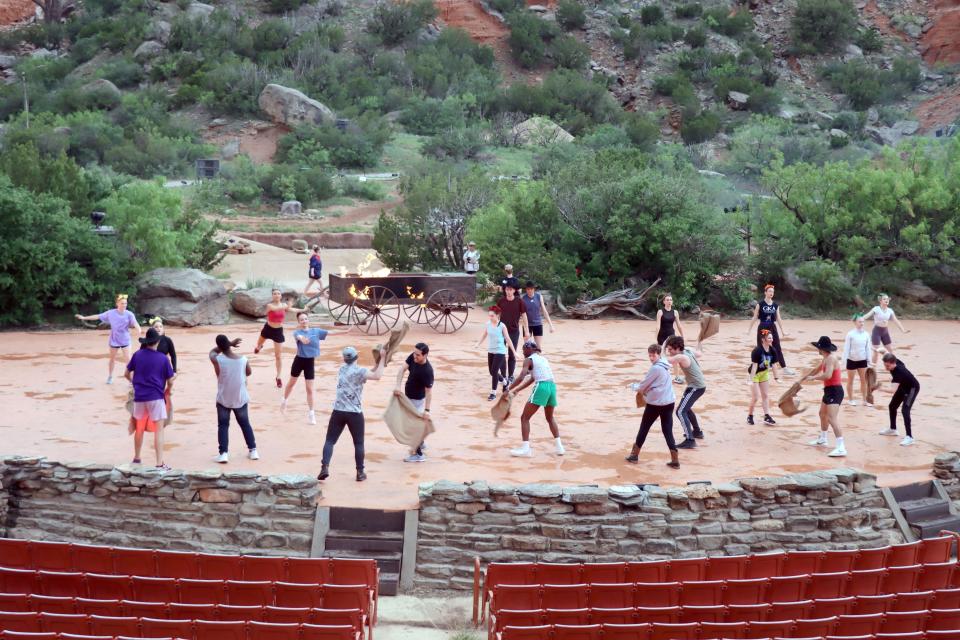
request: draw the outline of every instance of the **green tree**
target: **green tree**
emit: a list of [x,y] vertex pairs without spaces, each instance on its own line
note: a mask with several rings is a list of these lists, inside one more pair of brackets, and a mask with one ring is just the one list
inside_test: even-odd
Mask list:
[[579,29],[584,27],[586,23],[586,16],[584,6],[577,0],[559,0],[556,11],[556,17],[557,21],[564,29],[568,30]]
[[804,52],[821,52],[835,50],[843,46],[856,36],[857,14],[851,0],[799,0],[791,23],[791,34],[795,49]]

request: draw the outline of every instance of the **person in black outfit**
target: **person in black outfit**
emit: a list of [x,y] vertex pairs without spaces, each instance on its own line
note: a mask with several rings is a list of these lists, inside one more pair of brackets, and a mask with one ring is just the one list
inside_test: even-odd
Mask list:
[[508,352],[507,366],[508,384],[513,383],[516,364],[515,351],[522,331],[524,342],[528,338],[529,332],[527,325],[525,305],[517,294],[517,288],[509,283],[504,286],[505,295],[495,304],[501,311],[500,320],[506,327],[514,349]]
[[157,345],[157,351],[168,356],[171,362],[172,367],[175,373],[177,372],[177,357],[174,344],[172,340],[165,333],[163,321],[160,316],[156,316],[147,323],[161,335],[160,341]]
[[894,354],[888,353],[883,356],[883,364],[886,370],[892,374],[892,382],[899,384],[888,406],[890,421],[890,430],[881,431],[881,435],[888,435],[893,436],[897,435],[896,418],[898,408],[902,412],[906,435],[900,444],[905,447],[913,444],[911,417],[911,410],[920,389],[919,381]]
[[519,279],[514,276],[512,264],[506,264],[504,267],[504,274],[500,281],[501,290],[506,295],[506,287],[510,286],[513,288],[515,293],[519,291],[520,287]]
[[[406,396],[414,407],[420,411],[425,420],[429,417],[432,394],[432,387],[434,383],[434,372],[431,364],[428,360],[429,347],[426,343],[420,342],[415,345],[414,350],[407,358],[404,365],[398,373],[394,394],[398,396],[402,394]],[[413,454],[404,459],[405,462],[424,462],[426,458],[423,452],[426,447],[425,442],[421,442]],[[409,372],[405,386],[401,388],[404,374]]]
[[794,371],[786,366],[782,348],[780,344],[780,334],[786,337],[787,333],[782,324],[782,319],[780,313],[780,304],[773,301],[775,290],[774,284],[767,284],[764,288],[764,299],[759,302],[755,308],[748,330],[748,336],[752,329],[753,323],[759,321],[756,339],[758,347],[762,345],[761,330],[769,331],[773,338],[773,346],[777,355],[777,362],[783,371],[785,375],[794,375]]

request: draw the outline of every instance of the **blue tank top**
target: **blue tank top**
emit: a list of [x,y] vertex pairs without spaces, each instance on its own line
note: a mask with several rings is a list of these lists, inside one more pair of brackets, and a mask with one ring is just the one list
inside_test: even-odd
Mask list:
[[521,297],[525,307],[528,323],[531,326],[539,326],[543,324],[541,312],[541,302],[542,298],[540,292],[535,292],[532,298],[528,297],[525,293]]
[[486,326],[488,341],[488,353],[501,354],[506,354],[507,350],[502,329],[504,325],[501,321],[494,327],[487,321]]

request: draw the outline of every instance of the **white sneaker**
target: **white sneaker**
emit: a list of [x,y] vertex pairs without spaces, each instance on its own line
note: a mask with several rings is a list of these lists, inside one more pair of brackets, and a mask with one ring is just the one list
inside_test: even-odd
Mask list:
[[248,453],[248,458],[251,460],[259,460],[260,456],[258,451],[255,447],[254,449],[250,449]]
[[413,454],[403,459],[403,461],[409,463],[415,463],[422,462],[426,461],[426,457],[421,454]]
[[914,439],[910,436],[906,436],[900,443],[901,446],[909,446],[913,444],[914,443]]
[[308,414],[308,423],[311,425],[316,425],[316,419],[315,412],[313,411],[309,411]]
[[679,376],[675,376],[673,379],[673,383],[676,384],[683,384],[685,380],[684,378]]
[[225,452],[220,454],[214,459],[215,462],[223,464],[228,462],[229,460],[228,454],[229,453]]
[[858,406],[858,402],[856,400],[852,400],[849,402],[849,406]]
[[532,457],[532,451],[530,447],[521,447],[519,448],[510,450],[510,455],[516,457]]
[[887,429],[879,432],[878,431],[879,435],[888,436],[894,436],[899,435],[897,431],[893,429]]
[[281,412],[285,412],[285,411],[287,407],[287,400],[286,398],[282,398],[280,404],[280,408]]
[[865,401],[864,403],[863,403],[865,407],[873,408],[874,406],[873,404]]
[[113,382],[113,377],[109,375],[106,381],[106,384],[111,385]]
[[796,374],[795,370],[791,368],[784,368],[782,373],[786,376],[795,376]]
[[838,446],[830,452],[828,454],[829,457],[845,457],[847,454],[846,450],[844,446]]
[[565,453],[565,449],[562,443],[556,443],[555,446],[555,452],[557,456],[563,456]]
[[808,442],[812,446],[826,446],[828,443],[826,438],[816,438],[818,439]]

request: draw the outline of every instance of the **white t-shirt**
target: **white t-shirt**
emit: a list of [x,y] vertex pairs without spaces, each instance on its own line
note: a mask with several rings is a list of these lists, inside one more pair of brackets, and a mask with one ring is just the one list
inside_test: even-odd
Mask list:
[[879,305],[872,308],[872,312],[875,326],[882,327],[886,327],[894,312],[892,308],[888,306],[885,312]]
[[860,361],[869,360],[870,350],[870,333],[865,330],[859,330],[855,328],[848,332],[844,343],[843,358],[845,360]]
[[466,271],[479,271],[479,263],[480,255],[479,251],[475,250],[471,251],[469,250],[464,252],[464,267]]

